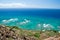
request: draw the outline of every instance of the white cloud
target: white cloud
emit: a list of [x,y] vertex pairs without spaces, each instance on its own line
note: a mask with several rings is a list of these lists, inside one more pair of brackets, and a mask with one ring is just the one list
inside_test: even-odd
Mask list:
[[39,8],[39,6],[37,5],[28,4],[22,3],[0,3],[0,8]]
[[2,20],[3,23],[8,23],[18,21],[18,18],[11,18],[13,19],[6,20]]
[[46,5],[40,5],[34,4],[22,3],[15,3],[11,2],[13,3],[0,3],[0,8],[50,8],[57,9],[55,8],[60,9],[58,6],[51,6],[51,8],[49,4],[48,6]]
[[21,3],[0,3],[0,8],[22,8],[26,7],[26,5]]

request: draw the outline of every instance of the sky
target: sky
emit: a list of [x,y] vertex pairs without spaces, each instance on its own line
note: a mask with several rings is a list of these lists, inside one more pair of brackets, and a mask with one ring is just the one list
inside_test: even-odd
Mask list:
[[0,8],[53,8],[60,9],[60,0],[0,0]]

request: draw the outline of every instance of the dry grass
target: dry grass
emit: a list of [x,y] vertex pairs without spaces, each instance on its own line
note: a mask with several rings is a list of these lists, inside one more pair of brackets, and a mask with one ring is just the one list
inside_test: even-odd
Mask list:
[[[51,37],[54,37],[52,39],[58,38],[57,39],[60,38],[60,33],[58,31],[50,30],[50,31],[47,30],[45,31],[24,30],[24,29],[20,29],[20,28],[18,28],[17,26],[13,26],[11,27],[11,26],[6,26],[6,27],[0,26],[0,33],[1,35],[4,34],[4,35],[7,35],[7,33],[10,33],[8,34],[10,36],[6,38],[5,36],[4,36],[5,40],[14,40],[15,36],[17,40],[22,40],[23,39],[23,40],[47,40],[50,39],[51,40]],[[1,36],[0,38],[3,37]],[[14,37],[13,35],[15,35]],[[8,32],[6,33],[6,32]],[[0,40],[2,40],[0,39]],[[10,34],[10,35],[9,34]],[[19,39],[20,38],[20,39]]]

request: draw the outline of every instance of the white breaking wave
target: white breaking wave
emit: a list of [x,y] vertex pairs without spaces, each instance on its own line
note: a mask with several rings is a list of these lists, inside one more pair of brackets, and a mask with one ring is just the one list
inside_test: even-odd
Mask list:
[[47,27],[51,24],[43,24],[43,27]]
[[18,21],[18,18],[12,18],[8,20],[2,20],[3,23],[8,23]]
[[60,31],[58,31],[59,32],[60,34]]
[[50,24],[43,24],[43,27],[46,27],[44,28],[48,27],[52,27],[52,25]]
[[41,24],[37,24],[38,27],[41,27]]
[[41,29],[43,28],[44,30],[42,31],[45,31],[45,29],[50,30],[54,28],[54,26],[50,24],[37,24],[37,27]]
[[55,27],[50,24],[43,24],[44,29],[50,30],[54,28]]
[[17,23],[21,25],[29,23],[30,21],[31,20],[23,19],[25,20],[19,23]]

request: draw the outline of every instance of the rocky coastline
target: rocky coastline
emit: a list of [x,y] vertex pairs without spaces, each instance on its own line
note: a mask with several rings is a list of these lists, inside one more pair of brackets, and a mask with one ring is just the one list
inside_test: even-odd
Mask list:
[[8,26],[0,25],[0,40],[60,40],[60,33],[57,31],[39,31],[29,30],[25,30],[21,29],[16,26]]

